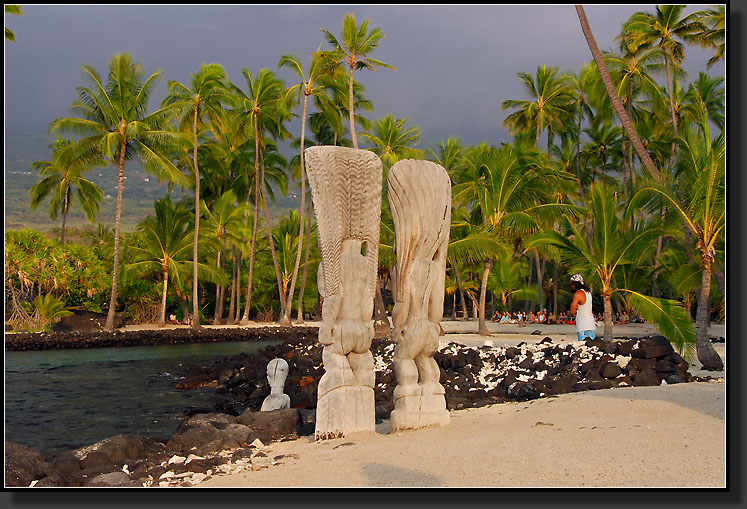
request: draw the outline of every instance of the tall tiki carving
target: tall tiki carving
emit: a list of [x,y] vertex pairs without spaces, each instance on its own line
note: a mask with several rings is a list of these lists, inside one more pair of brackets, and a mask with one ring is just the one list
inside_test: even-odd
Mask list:
[[451,218],[451,183],[447,172],[440,165],[427,161],[409,159],[396,162],[388,173],[388,198],[395,229],[395,241],[396,265],[394,275],[393,339],[396,344],[393,360],[397,383],[394,392],[394,409],[391,415],[392,430],[409,429],[448,424],[450,417],[446,408],[444,388],[439,383],[440,370],[433,357],[439,342],[439,327],[443,312],[446,260]]
[[323,266],[323,294],[322,321],[319,331],[319,340],[323,346],[322,356],[325,373],[319,381],[315,436],[317,440],[344,436],[349,432],[375,430],[374,386],[375,377],[370,347],[374,332],[372,316],[377,273],[382,181],[382,164],[380,159],[371,151],[329,146],[318,146],[306,149],[304,154],[318,228],[318,234]]

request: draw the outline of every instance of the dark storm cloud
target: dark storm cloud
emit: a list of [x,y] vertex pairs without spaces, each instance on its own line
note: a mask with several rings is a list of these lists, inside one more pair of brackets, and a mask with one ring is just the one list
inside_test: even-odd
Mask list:
[[[459,135],[466,143],[509,141],[500,121],[508,114],[499,107],[505,99],[528,99],[516,75],[520,72],[534,73],[539,65],[557,66],[562,70],[576,70],[591,58],[573,5],[483,5],[341,6],[337,5],[155,6],[24,5],[24,16],[6,16],[6,25],[15,31],[17,42],[5,44],[5,129],[44,129],[53,119],[67,114],[67,108],[75,97],[75,87],[82,84],[81,64],[91,64],[105,75],[109,59],[117,52],[128,52],[150,72],[162,68],[166,80],[188,81],[204,61],[222,63],[232,81],[246,90],[241,68],[248,67],[254,74],[264,67],[276,70],[281,54],[292,52],[302,56],[306,67],[310,54],[324,41],[321,26],[339,35],[343,14],[353,11],[359,21],[368,18],[387,33],[373,57],[396,66],[398,70],[363,71],[356,74],[376,108],[369,118],[377,118],[390,113],[422,128],[421,149],[450,135]],[[636,10],[654,11],[655,5],[593,5],[584,7],[601,49],[612,49],[621,24]],[[708,53],[688,46],[686,66],[692,75],[705,68]],[[290,85],[296,78],[284,69],[276,72]],[[152,106],[166,94],[163,83]]]

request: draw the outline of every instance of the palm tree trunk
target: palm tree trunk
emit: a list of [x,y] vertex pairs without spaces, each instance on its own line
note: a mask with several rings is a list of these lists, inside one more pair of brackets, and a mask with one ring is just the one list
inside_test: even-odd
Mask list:
[[242,254],[242,250],[238,248],[237,257],[236,282],[236,307],[235,316],[232,323],[239,323],[241,316],[241,289],[240,280],[241,272]]
[[[214,318],[214,324],[219,324],[222,318],[222,307],[223,287],[219,285],[216,285],[216,298]],[[222,250],[219,250],[217,254],[216,266],[219,270],[221,266],[221,258]]]
[[[633,193],[634,179],[634,171],[633,144],[632,139],[628,136],[629,141],[628,148],[628,152],[629,184],[630,190],[629,194],[631,197]],[[629,87],[629,100],[627,105],[629,118],[632,118],[632,106],[633,84],[631,79]],[[632,222],[632,215],[631,220]]]
[[478,335],[485,336],[491,335],[486,325],[485,310],[485,306],[487,287],[487,283],[489,272],[493,265],[493,260],[487,260],[484,265],[481,283],[481,287],[479,309],[479,316]]
[[253,278],[253,274],[257,235],[259,211],[260,194],[259,179],[259,145],[258,122],[255,114],[254,119],[255,147],[255,200],[254,221],[251,244],[247,290],[247,294],[244,313],[241,324],[248,323],[249,319]]
[[167,299],[168,277],[168,272],[167,268],[163,270],[163,282],[162,299],[160,312],[159,316],[158,327],[164,328],[165,326],[166,303]]
[[584,36],[590,48],[593,57],[596,63],[606,90],[621,121],[625,130],[632,142],[640,159],[652,175],[661,181],[661,174],[651,159],[636,132],[618,97],[605,63],[604,62],[588,22],[583,6],[577,5],[575,6]]
[[467,321],[468,317],[468,312],[465,299],[464,291],[459,273],[458,267],[455,262],[452,265],[454,269],[461,303],[462,311],[462,319]]
[[611,295],[608,295],[606,291],[603,293],[604,311],[604,337],[603,337],[606,342],[613,342],[613,325],[612,312]]
[[553,289],[553,314],[556,320],[558,316],[558,291],[559,283],[558,285],[559,274],[559,270],[557,265],[554,266]]
[[712,346],[708,332],[708,327],[710,323],[709,299],[710,295],[711,277],[711,259],[707,254],[702,256],[702,266],[703,270],[702,274],[701,287],[698,297],[695,328],[696,332],[696,347],[697,357],[703,368],[707,370],[720,371],[724,369],[723,363],[719,355]]
[[[654,266],[654,270],[658,269],[660,256],[662,251],[663,243],[663,236],[659,236],[657,240],[657,246],[655,256]],[[654,272],[653,276],[652,287],[652,297],[656,298],[660,298],[660,291],[658,285],[658,273]]]
[[512,312],[512,296],[510,293],[507,298],[507,301],[508,311],[510,315]]
[[235,244],[232,244],[232,273],[231,288],[231,292],[228,315],[227,316],[227,324],[229,325],[233,324],[234,320],[234,314],[236,299],[236,253]]
[[350,127],[352,140],[353,144],[353,148],[358,149],[358,146],[355,128],[354,111],[353,78],[353,66],[350,66],[349,77],[349,99]]
[[[540,259],[539,252],[535,250],[535,254],[537,267],[538,283],[538,294],[539,306],[538,310],[541,310],[543,308],[544,298],[544,290],[543,286],[544,280],[543,280],[545,265],[540,263]],[[534,306],[532,306],[532,310],[534,310]],[[543,260],[546,262],[546,259]]]
[[289,290],[286,306],[286,312],[279,322],[283,325],[291,325],[290,317],[292,310],[292,302],[294,294],[296,281],[299,269],[304,238],[305,214],[305,172],[304,163],[305,123],[307,108],[308,95],[304,94],[304,104],[302,120],[300,160],[301,182],[301,204],[299,210],[300,217],[299,238],[294,268]]
[[267,225],[268,240],[270,245],[272,259],[276,277],[281,308],[280,317],[284,316],[286,313],[286,307],[284,290],[275,248],[270,217],[266,201],[266,191],[264,179],[264,163],[261,151],[260,153],[261,165],[261,173],[260,182],[262,190],[260,195],[263,211],[264,211]]
[[725,283],[725,277],[718,263],[715,262],[711,264],[713,274],[716,278],[718,286],[724,300],[726,296]]
[[603,176],[606,176],[606,152],[603,150],[601,155],[602,171]]
[[667,77],[667,82],[671,115],[673,124],[674,136],[674,140],[672,143],[670,154],[670,167],[672,166],[677,145],[676,140],[678,136],[678,125],[672,92],[673,85],[672,84],[672,78],[670,65],[670,60],[668,51],[665,51],[665,58]]
[[479,306],[478,300],[471,294],[472,293],[468,294],[472,303],[472,315],[473,320],[478,320],[479,318],[478,314]]
[[[583,185],[581,180],[580,161],[580,147],[581,125],[582,120],[580,111],[577,126],[576,153],[576,170],[577,178],[579,182],[579,189],[581,204],[582,207],[585,207],[584,202]],[[586,241],[588,246],[591,246],[590,233],[589,228],[585,226]],[[588,219],[584,218],[584,225],[587,226],[587,220]]]
[[199,305],[197,263],[198,265],[198,246],[199,224],[199,188],[200,180],[197,159],[197,130],[198,108],[196,105],[195,109],[193,123],[193,161],[195,181],[195,219],[193,243],[193,301],[192,328],[196,330],[200,329]]
[[68,211],[68,200],[70,189],[70,185],[67,183],[66,188],[63,209],[62,229],[61,231],[61,247],[64,247],[64,239],[66,224],[66,219]]
[[304,267],[301,285],[299,290],[298,305],[297,324],[304,324],[303,315],[303,298],[305,293],[306,281],[310,250],[312,205],[310,202],[306,222],[306,245]]
[[113,258],[112,290],[105,328],[109,332],[114,332],[114,320],[116,305],[118,285],[119,265],[119,249],[120,227],[122,207],[123,185],[123,175],[126,140],[122,134],[122,141],[120,149],[120,154],[118,170],[118,190],[115,217],[114,251]]
[[[533,258],[529,255],[529,273],[528,278],[527,287],[531,287],[532,281],[533,262]],[[524,302],[524,310],[525,314],[527,314],[529,309],[529,301],[525,299]]]
[[580,164],[580,143],[582,119],[580,108],[579,109],[579,114],[577,124],[576,149],[576,175],[578,180],[579,192],[580,196],[581,206],[584,207],[584,200],[583,187],[581,179]]

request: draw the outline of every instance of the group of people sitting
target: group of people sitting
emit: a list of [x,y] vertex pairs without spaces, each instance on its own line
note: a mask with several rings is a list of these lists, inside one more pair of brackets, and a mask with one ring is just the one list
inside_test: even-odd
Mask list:
[[[573,316],[564,312],[560,312],[556,320],[554,313],[549,313],[544,309],[535,314],[531,309],[527,314],[522,311],[513,313],[496,311],[491,320],[492,322],[524,325],[527,324],[562,324],[575,325],[575,320]],[[643,319],[635,317],[631,320],[627,312],[623,311],[622,313],[615,313],[613,324],[644,323]],[[604,318],[602,312],[595,314],[595,320],[598,326],[602,326]]]
[[528,324],[560,324],[565,323],[572,324],[576,323],[566,316],[565,313],[561,313],[557,319],[553,313],[548,313],[546,309],[543,309],[535,314],[532,309],[527,313],[520,311],[512,313],[496,311],[491,320],[491,321],[501,323],[519,324],[521,326]]

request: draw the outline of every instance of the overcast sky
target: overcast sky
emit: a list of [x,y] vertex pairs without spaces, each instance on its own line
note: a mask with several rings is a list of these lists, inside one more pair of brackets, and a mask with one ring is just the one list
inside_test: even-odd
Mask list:
[[[203,62],[222,63],[232,81],[247,91],[241,69],[247,67],[255,74],[262,68],[271,68],[290,85],[296,79],[287,69],[276,70],[280,56],[291,51],[301,56],[306,69],[312,52],[323,42],[322,26],[338,36],[345,12],[353,12],[359,22],[368,19],[387,34],[371,56],[399,68],[357,72],[355,79],[363,84],[375,108],[368,118],[375,119],[390,113],[422,128],[421,149],[454,134],[469,143],[510,141],[501,123],[508,113],[500,108],[505,99],[528,99],[516,74],[522,72],[533,74],[541,64],[575,71],[592,58],[572,3],[567,5],[244,5],[205,6],[201,5],[23,5],[24,16],[6,16],[6,25],[16,33],[16,43],[5,42],[5,126],[12,130],[43,130],[54,119],[68,114],[67,108],[76,97],[74,88],[84,83],[79,66],[90,63],[105,77],[111,56],[124,51],[143,64],[148,74],[159,67],[165,76],[150,107],[155,107],[166,91],[166,79],[187,83]],[[613,49],[622,23],[638,10],[653,12],[656,4],[642,5],[589,5],[584,8],[600,49]],[[687,45],[685,67],[693,80],[705,66],[711,52]],[[723,61],[708,73],[723,74],[726,68]],[[301,133],[298,119],[289,128],[295,134]],[[702,9],[704,5],[691,5],[686,12]]]

